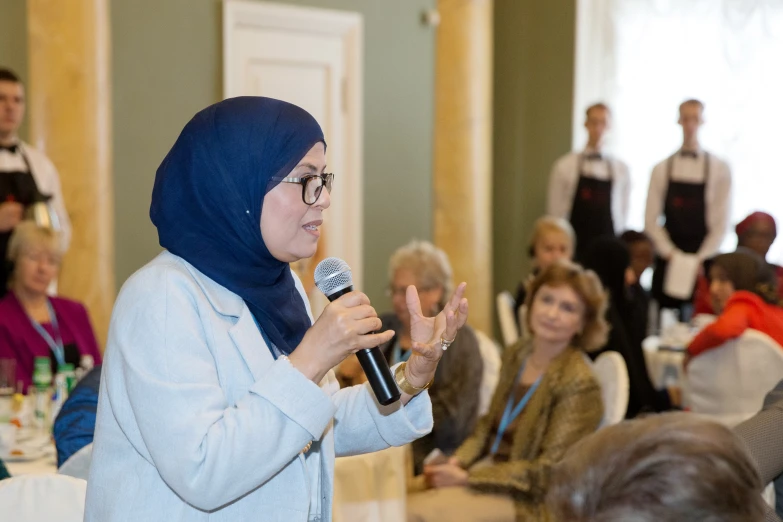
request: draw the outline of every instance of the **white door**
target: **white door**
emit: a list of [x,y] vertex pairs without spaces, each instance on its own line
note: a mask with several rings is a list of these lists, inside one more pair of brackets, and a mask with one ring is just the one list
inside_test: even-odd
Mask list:
[[[332,205],[326,213],[318,254],[311,260],[307,260],[295,266],[309,292],[312,288],[312,273],[317,262],[331,255],[345,259],[352,268],[355,287],[361,288],[362,279],[362,213],[363,195],[362,184],[361,93],[362,17],[357,13],[239,0],[224,0],[224,97],[255,95],[276,98],[296,104],[311,113],[321,125],[327,141],[327,171],[335,173],[335,185],[332,194]],[[310,291],[312,302],[316,296]]]

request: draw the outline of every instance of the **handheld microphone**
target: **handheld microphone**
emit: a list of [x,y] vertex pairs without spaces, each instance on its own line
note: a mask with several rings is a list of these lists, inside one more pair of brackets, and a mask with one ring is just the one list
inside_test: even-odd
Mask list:
[[[400,399],[401,394],[384,356],[378,347],[359,350],[356,354],[378,401],[381,405],[388,405]],[[353,291],[352,273],[350,268],[345,261],[335,257],[330,257],[320,262],[315,269],[314,277],[317,288],[324,293],[330,302],[349,292]]]

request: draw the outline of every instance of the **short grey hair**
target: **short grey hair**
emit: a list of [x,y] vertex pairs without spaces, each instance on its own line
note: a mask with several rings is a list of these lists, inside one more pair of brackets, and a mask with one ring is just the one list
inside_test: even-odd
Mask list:
[[414,240],[396,250],[391,257],[389,265],[389,281],[393,279],[397,270],[406,269],[413,273],[417,280],[417,284],[421,289],[442,288],[443,292],[440,305],[444,306],[451,295],[453,288],[453,272],[448,257],[444,251],[438,248],[428,241],[422,240]]
[[547,503],[556,520],[567,520],[571,522],[656,522],[666,520],[716,521],[727,522],[761,522],[764,518],[764,502],[761,496],[763,486],[755,465],[740,439],[728,427],[685,413],[667,413],[625,422],[604,428],[583,439],[571,448],[561,462],[553,468]]

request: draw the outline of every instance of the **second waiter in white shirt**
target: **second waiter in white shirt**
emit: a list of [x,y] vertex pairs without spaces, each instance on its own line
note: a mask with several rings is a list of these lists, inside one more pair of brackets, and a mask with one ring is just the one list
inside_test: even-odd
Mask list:
[[[727,163],[701,147],[698,140],[698,132],[703,122],[704,104],[697,100],[687,100],[680,105],[679,120],[683,133],[683,145],[679,150],[655,166],[651,175],[645,215],[645,230],[653,241],[657,256],[652,286],[652,294],[662,308],[682,308],[690,302],[697,271],[701,262],[717,253],[725,235],[730,217],[731,189],[731,173]],[[679,268],[670,270],[679,278],[679,283],[669,283],[666,276],[668,268],[676,263]],[[682,295],[673,295],[674,286],[687,285]]]
[[624,162],[603,152],[604,136],[610,125],[611,114],[609,109],[603,102],[589,106],[586,112],[585,127],[588,133],[588,143],[583,151],[569,153],[558,159],[553,166],[549,183],[547,207],[547,214],[569,220],[574,229],[576,237],[576,260],[581,259],[592,240],[603,235],[618,235],[625,230],[631,188],[628,167]]

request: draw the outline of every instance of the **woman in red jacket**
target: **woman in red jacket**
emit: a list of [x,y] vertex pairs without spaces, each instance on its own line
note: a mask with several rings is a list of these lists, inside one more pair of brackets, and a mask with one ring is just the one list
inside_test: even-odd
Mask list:
[[740,248],[735,252],[716,256],[709,265],[710,296],[714,310],[719,314],[717,320],[703,329],[692,341],[688,347],[688,356],[693,357],[719,346],[731,339],[739,337],[745,330],[750,329],[761,331],[783,346],[783,309],[778,305],[777,278],[773,268],[766,261],[748,248]]

